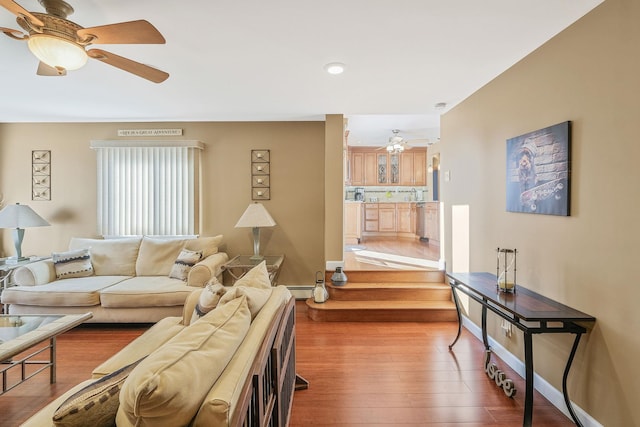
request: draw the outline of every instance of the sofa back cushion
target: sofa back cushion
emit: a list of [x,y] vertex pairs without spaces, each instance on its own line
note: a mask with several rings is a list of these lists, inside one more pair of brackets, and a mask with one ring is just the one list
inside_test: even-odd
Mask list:
[[185,328],[160,348],[152,353],[133,370],[123,385],[120,395],[120,406],[117,413],[116,422],[119,427],[128,426],[136,426],[171,427],[188,425],[197,412],[209,390],[224,370],[249,330],[251,318],[246,299],[242,297],[218,307],[193,324]]
[[203,251],[203,259],[218,252],[223,239],[223,235],[218,235],[211,237],[200,237],[193,239],[189,239],[185,244],[185,249],[193,251]]
[[91,256],[91,261],[95,274],[99,276],[114,276],[118,275],[129,276],[134,276],[136,263],[140,246],[140,238],[102,239],[79,238],[73,237],[70,242],[68,250],[89,249]]
[[175,262],[186,243],[187,239],[172,239],[152,238],[145,236],[142,239],[135,268],[137,276],[169,276]]

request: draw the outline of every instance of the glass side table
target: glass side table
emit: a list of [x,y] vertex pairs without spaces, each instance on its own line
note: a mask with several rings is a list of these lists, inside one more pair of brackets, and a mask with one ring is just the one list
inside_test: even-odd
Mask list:
[[238,255],[226,263],[222,267],[223,271],[227,271],[233,280],[233,283],[245,275],[251,269],[263,261],[266,261],[266,266],[272,286],[276,286],[281,267],[284,260],[284,255],[265,255],[262,260],[252,260],[250,255]]

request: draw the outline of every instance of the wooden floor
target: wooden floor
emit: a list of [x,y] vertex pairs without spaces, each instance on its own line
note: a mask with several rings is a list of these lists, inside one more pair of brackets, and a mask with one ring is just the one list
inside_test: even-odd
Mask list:
[[[422,241],[416,239],[402,238],[368,237],[357,245],[346,245],[344,251],[345,271],[362,270],[391,270],[399,268],[410,268],[421,269],[419,265],[421,261],[437,261],[440,257],[440,249],[439,245]],[[389,259],[393,261],[393,257],[388,257],[384,255],[397,256],[403,258],[409,258],[406,265],[402,262],[399,263],[387,262]],[[412,258],[417,261],[415,265],[411,265]],[[363,257],[361,254],[367,254]]]
[[[453,322],[426,323],[394,322],[375,323],[361,322],[315,322],[308,319],[305,304],[300,300],[297,305],[297,372],[311,383],[308,389],[295,392],[291,426],[458,426],[462,427],[491,426],[510,427],[522,425],[524,382],[501,361],[495,361],[515,381],[518,391],[514,399],[507,398],[484,373],[482,367],[483,345],[466,330],[452,352],[446,348],[455,335],[457,324]],[[75,384],[89,377],[91,370],[144,331],[146,327],[101,327],[86,325],[61,335],[58,339],[58,383],[49,385],[47,373],[42,373],[0,397],[0,425],[7,427],[17,426],[37,410]],[[570,420],[536,393],[533,426],[572,426]]]

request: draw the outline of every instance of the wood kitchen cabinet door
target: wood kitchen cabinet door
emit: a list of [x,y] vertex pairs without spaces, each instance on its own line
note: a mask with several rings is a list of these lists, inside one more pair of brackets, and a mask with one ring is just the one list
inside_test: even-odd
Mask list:
[[385,206],[385,204],[380,205],[379,210],[378,216],[379,218],[378,231],[383,232],[396,232],[396,211],[395,204],[391,203],[390,206]]
[[364,231],[369,232],[375,232],[379,231],[379,213],[378,204],[365,203],[365,214],[364,212],[365,219],[365,224]]
[[378,176],[377,153],[373,152],[363,152],[364,170],[364,185],[369,185],[373,186],[378,185]]
[[415,234],[415,221],[412,217],[415,213],[415,207],[412,213],[412,203],[397,203],[397,232],[403,232],[408,233]]
[[360,243],[362,230],[362,203],[348,202],[344,204],[344,238],[346,244],[356,244]]
[[352,152],[350,156],[350,177],[350,185],[355,186],[365,185],[365,172],[364,153],[360,152]]
[[427,186],[427,150],[424,151],[418,151],[414,152],[413,165],[413,185],[420,186]]

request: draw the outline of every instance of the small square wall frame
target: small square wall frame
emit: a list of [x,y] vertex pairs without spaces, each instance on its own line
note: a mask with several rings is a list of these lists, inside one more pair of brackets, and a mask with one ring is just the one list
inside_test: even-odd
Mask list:
[[252,200],[270,200],[270,150],[262,149],[257,150],[251,150],[251,170]]

